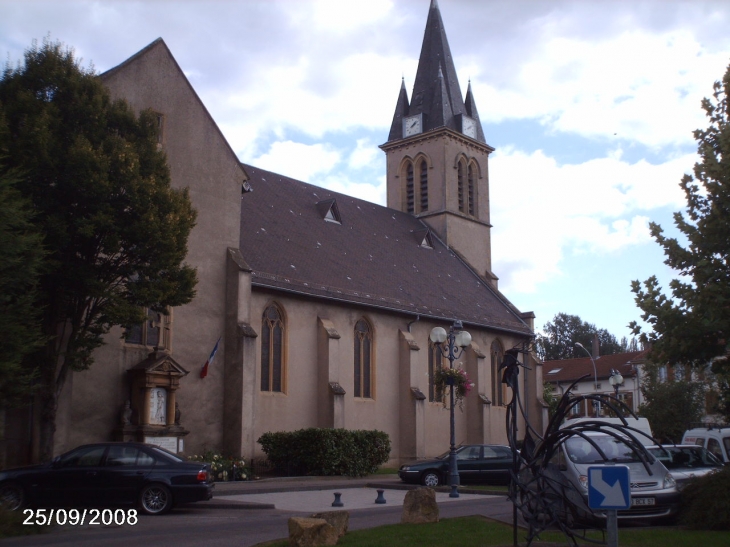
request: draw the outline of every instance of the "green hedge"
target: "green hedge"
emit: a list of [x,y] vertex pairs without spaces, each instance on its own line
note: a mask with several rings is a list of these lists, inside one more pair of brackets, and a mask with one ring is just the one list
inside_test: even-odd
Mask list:
[[730,530],[730,465],[726,465],[719,471],[693,480],[682,490],[683,506],[681,520],[687,527],[697,530]]
[[290,432],[266,432],[258,440],[269,461],[280,471],[292,475],[340,475],[362,477],[375,472],[379,466],[388,461],[391,448],[389,436],[384,432],[376,430],[357,430],[311,428]]

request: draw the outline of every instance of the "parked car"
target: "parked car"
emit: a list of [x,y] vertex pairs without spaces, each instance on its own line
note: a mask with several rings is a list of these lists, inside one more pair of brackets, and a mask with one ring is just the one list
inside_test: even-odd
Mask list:
[[710,424],[702,427],[697,427],[686,431],[683,436],[682,445],[694,444],[705,448],[726,464],[730,463],[730,427],[723,427]]
[[157,446],[140,443],[98,443],[81,446],[53,459],[50,463],[8,470],[0,472],[0,504],[15,510],[28,506],[35,507],[59,507],[137,505],[142,512],[153,515],[165,513],[177,504],[207,500],[212,498],[214,486],[209,463],[189,462]]
[[680,490],[688,483],[690,479],[718,471],[724,465],[719,459],[703,447],[695,445],[663,445],[661,446],[648,447],[648,451],[662,463],[672,474]]
[[580,436],[572,436],[563,443],[551,462],[551,466],[557,468],[581,495],[584,501],[582,509],[576,516],[580,520],[604,520],[607,516],[604,511],[596,510],[585,511],[588,507],[588,467],[612,463],[628,466],[630,475],[631,508],[617,511],[618,519],[664,519],[673,517],[679,510],[680,496],[674,477],[657,459],[649,458],[649,472],[645,467],[638,454],[620,440],[611,435],[597,432],[588,432],[584,434],[605,453],[608,460],[603,459],[591,442]]
[[[508,446],[496,445],[463,445],[456,448],[457,465],[461,484],[475,483],[504,484],[510,482],[510,472],[513,464],[512,451]],[[449,465],[449,451],[435,458],[413,462],[400,466],[399,475],[402,481],[409,483],[418,483],[432,487],[448,483]]]

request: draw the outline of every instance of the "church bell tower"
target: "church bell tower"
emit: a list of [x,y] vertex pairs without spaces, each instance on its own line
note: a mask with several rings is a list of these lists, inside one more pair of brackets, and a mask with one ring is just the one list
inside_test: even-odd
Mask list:
[[470,84],[463,99],[437,1],[432,0],[430,6],[411,102],[402,82],[388,139],[380,148],[387,154],[387,207],[413,214],[424,221],[447,245],[461,255],[480,274],[496,286],[496,279],[491,270],[490,215],[488,165],[488,155],[495,150],[486,143]]

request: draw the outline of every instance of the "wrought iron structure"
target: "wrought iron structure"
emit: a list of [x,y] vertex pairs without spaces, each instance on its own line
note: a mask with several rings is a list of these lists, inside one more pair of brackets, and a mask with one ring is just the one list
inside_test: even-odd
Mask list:
[[[647,471],[651,474],[650,463],[653,459],[640,439],[649,435],[629,425],[625,416],[637,417],[630,408],[615,397],[603,394],[578,395],[573,393],[574,386],[590,375],[575,380],[561,398],[555,413],[550,420],[545,432],[541,434],[530,425],[521,399],[518,380],[520,367],[529,368],[519,361],[519,354],[527,355],[531,350],[526,344],[507,351],[500,367],[502,382],[512,389],[512,400],[508,403],[506,423],[508,439],[513,455],[512,479],[509,496],[513,504],[513,525],[514,545],[518,546],[517,535],[518,516],[522,518],[528,529],[527,542],[529,546],[546,529],[561,531],[574,545],[578,545],[578,540],[599,544],[606,543],[587,537],[587,529],[592,528],[587,519],[593,514],[582,494],[551,461],[569,438],[579,437],[591,444],[605,463],[611,460],[589,434],[596,432],[611,436],[637,454]],[[585,421],[561,428],[563,422],[577,405],[584,405],[585,400],[600,405],[609,410],[619,418],[621,423],[613,424],[595,419]],[[518,415],[523,415],[525,426],[524,439],[520,446],[518,439]]]

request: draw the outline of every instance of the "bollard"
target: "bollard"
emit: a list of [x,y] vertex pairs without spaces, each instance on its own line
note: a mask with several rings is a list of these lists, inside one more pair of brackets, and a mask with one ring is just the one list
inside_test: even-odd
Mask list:
[[332,502],[332,507],[343,507],[344,505],[342,501],[341,500],[341,495],[343,495],[339,492],[335,492],[334,495],[335,498],[333,504]]
[[376,504],[387,504],[386,500],[383,495],[384,491],[383,489],[377,489],[378,495],[375,501]]

